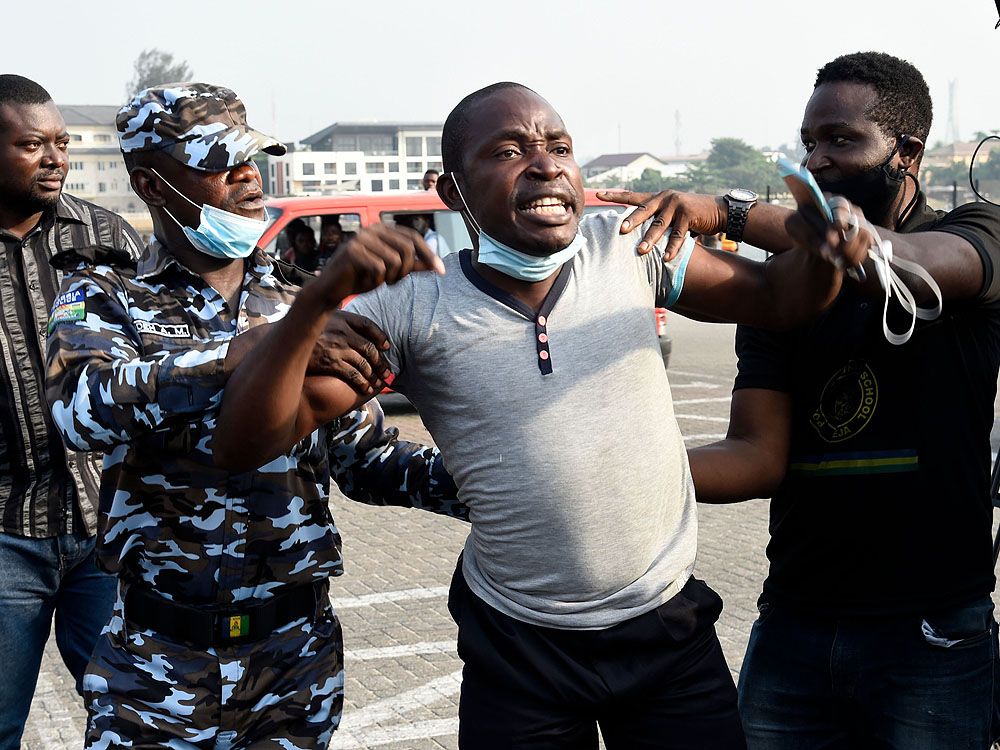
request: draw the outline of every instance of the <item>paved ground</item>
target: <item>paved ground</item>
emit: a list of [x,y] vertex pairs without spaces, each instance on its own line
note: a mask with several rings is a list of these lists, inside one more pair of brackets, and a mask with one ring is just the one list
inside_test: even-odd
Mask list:
[[[454,650],[456,630],[445,608],[448,583],[467,531],[463,524],[416,511],[370,508],[338,498],[333,511],[344,537],[347,574],[335,582],[333,597],[344,623],[347,658],[347,702],[343,724],[334,741],[334,748],[377,748],[415,750],[457,747],[457,706],[461,664]],[[727,604],[717,628],[732,670],[738,674],[750,627],[756,614],[755,600],[767,568],[763,550],[767,535],[766,502],[756,501],[738,505],[700,508],[698,575],[714,585]],[[674,316],[669,323],[675,344],[670,376],[680,426],[690,446],[723,436],[728,419],[730,388],[735,367],[731,327],[692,323]],[[85,714],[54,648],[48,649],[23,745],[32,750],[80,748]],[[410,439],[430,440],[417,417],[397,404],[389,404],[390,419]]]

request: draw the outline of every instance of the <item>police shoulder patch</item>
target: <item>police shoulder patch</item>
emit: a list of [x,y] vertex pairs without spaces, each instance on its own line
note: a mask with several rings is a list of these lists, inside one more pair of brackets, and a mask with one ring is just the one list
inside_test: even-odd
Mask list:
[[57,324],[68,322],[78,321],[86,319],[85,302],[85,294],[83,290],[76,290],[62,293],[55,299],[48,323],[48,330],[51,334]]

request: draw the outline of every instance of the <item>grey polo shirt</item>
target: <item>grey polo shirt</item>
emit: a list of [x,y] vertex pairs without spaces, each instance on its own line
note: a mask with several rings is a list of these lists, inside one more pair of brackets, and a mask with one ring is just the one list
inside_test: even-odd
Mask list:
[[388,356],[396,376],[393,387],[411,399],[435,440],[469,510],[472,529],[465,548],[463,572],[472,591],[495,609],[527,623],[566,629],[606,628],[655,608],[678,592],[693,571],[697,533],[694,489],[658,345],[653,307],[672,304],[680,293],[691,244],[669,264],[662,263],[662,246],[642,257],[634,249],[642,232],[619,235],[621,216],[611,211],[585,217],[580,228],[588,243],[562,270],[538,314],[476,273],[468,250],[445,257],[447,275],[418,274],[355,299],[349,308],[378,322],[393,344]]

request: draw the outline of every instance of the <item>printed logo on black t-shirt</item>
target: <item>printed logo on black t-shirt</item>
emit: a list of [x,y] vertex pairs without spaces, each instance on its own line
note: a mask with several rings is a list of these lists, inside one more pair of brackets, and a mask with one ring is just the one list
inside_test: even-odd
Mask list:
[[852,360],[833,375],[823,388],[819,407],[813,412],[810,422],[824,441],[831,443],[841,442],[854,436],[864,429],[873,417],[878,402],[878,388],[876,379],[871,369],[865,362]]

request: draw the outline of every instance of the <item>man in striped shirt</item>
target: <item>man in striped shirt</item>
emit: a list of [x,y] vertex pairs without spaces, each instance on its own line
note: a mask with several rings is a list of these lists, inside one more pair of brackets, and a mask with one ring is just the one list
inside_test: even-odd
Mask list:
[[5,668],[0,673],[0,750],[18,748],[54,615],[57,645],[78,687],[100,630],[109,619],[114,600],[114,578],[96,570],[94,555],[99,469],[87,455],[68,452],[54,429],[44,393],[44,352],[48,314],[60,287],[61,275],[49,262],[55,254],[73,248],[111,248],[136,256],[142,246],[134,230],[116,214],[61,192],[68,168],[66,125],[46,89],[20,75],[0,75],[0,296],[0,600],[0,650]]

